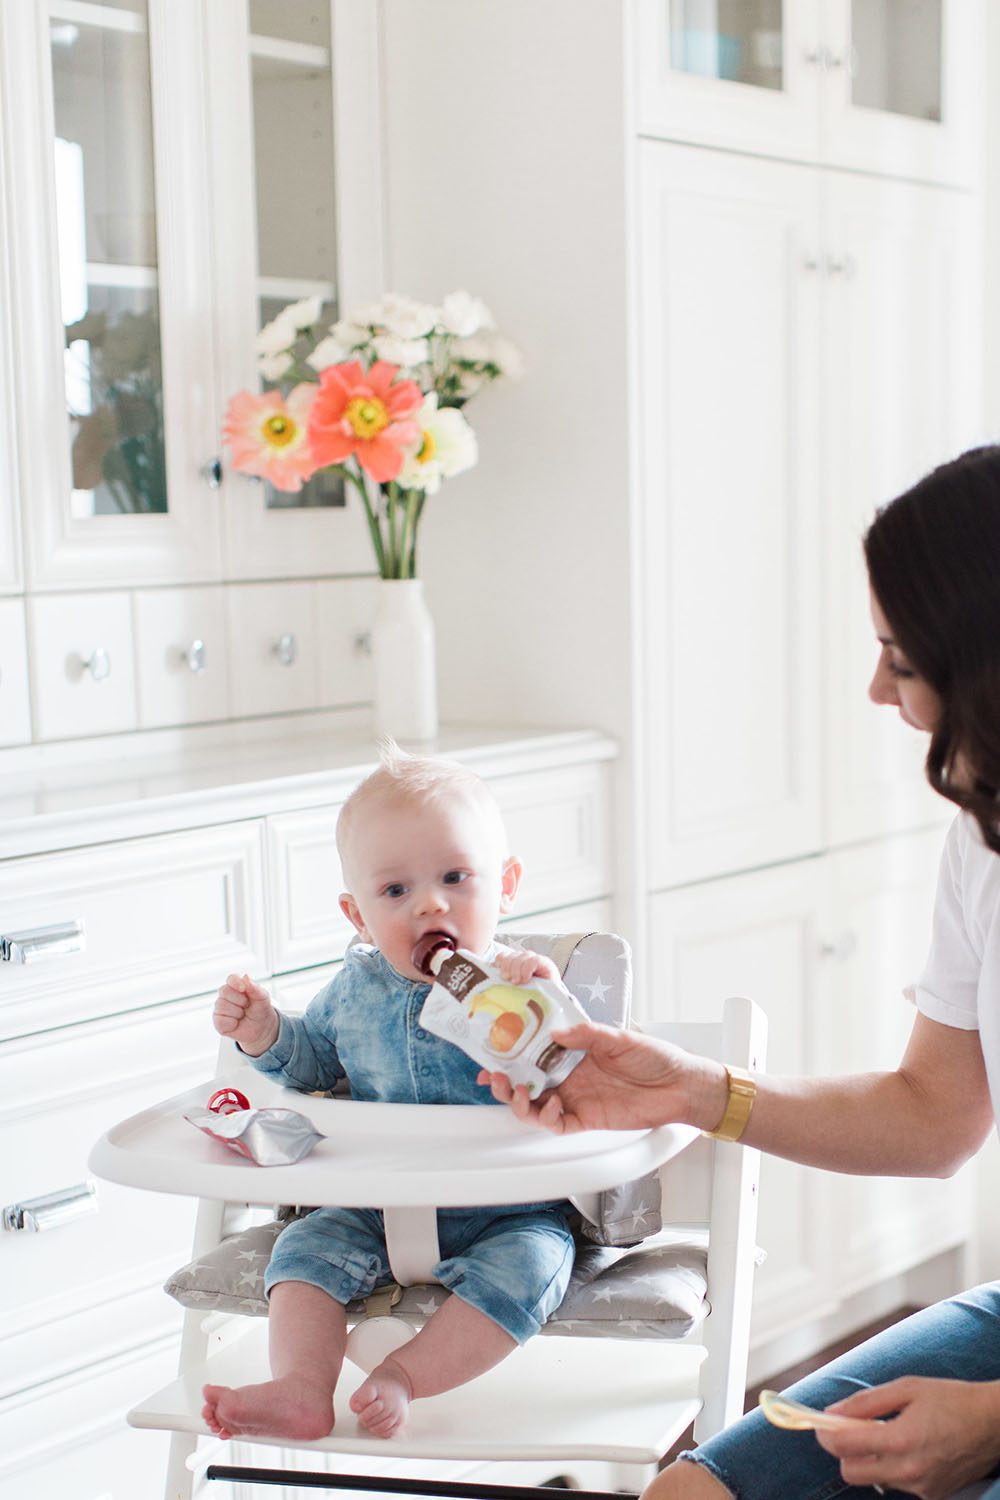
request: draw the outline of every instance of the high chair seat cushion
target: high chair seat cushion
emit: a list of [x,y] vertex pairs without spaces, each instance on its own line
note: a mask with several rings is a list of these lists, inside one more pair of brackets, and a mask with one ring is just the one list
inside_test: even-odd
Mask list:
[[[706,1241],[695,1233],[687,1238],[667,1231],[631,1249],[585,1244],[578,1246],[572,1278],[564,1301],[542,1330],[543,1334],[657,1338],[682,1339],[706,1314]],[[277,1219],[242,1231],[171,1275],[164,1289],[186,1308],[265,1317],[264,1273],[275,1240],[288,1219]],[[405,1288],[391,1315],[420,1326],[448,1295],[443,1287],[431,1284]],[[364,1304],[350,1303],[347,1313],[355,1318],[364,1315]]]

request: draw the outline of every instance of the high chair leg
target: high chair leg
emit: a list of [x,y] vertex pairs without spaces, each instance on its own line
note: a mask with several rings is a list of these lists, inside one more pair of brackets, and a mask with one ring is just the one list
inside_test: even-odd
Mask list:
[[187,1464],[187,1459],[196,1451],[198,1439],[195,1435],[175,1431],[171,1437],[166,1473],[165,1500],[192,1500],[194,1476]]

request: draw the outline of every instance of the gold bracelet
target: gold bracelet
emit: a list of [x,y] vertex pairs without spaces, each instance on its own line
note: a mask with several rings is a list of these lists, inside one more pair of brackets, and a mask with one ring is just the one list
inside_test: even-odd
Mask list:
[[710,1138],[726,1142],[737,1142],[743,1134],[750,1117],[757,1091],[756,1083],[750,1074],[743,1069],[726,1065],[728,1093],[726,1108],[719,1125],[714,1130],[702,1132]]

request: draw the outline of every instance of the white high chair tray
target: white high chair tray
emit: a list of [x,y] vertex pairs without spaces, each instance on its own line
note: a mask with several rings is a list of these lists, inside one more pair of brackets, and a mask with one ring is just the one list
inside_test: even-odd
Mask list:
[[[377,1439],[361,1430],[347,1400],[365,1376],[346,1362],[335,1395],[335,1428],[328,1439],[295,1443],[281,1438],[280,1446],[342,1453],[421,1458],[544,1460],[586,1459],[653,1465],[692,1421],[702,1405],[698,1393],[699,1367],[706,1355],[704,1347],[627,1340],[611,1352],[607,1340],[551,1337],[531,1340],[490,1371],[458,1389],[414,1403],[400,1439]],[[202,1381],[234,1386],[268,1378],[265,1321],[255,1319],[247,1334],[227,1344],[199,1368],[181,1376],[129,1413],[128,1421],[135,1427],[208,1434],[200,1415]],[[240,1437],[239,1442],[276,1443],[276,1439]]]
[[[90,1170],[109,1181],[149,1190],[237,1202],[389,1207],[426,1204],[449,1207],[536,1201],[598,1191],[644,1175],[684,1149],[699,1134],[692,1126],[668,1125],[638,1131],[590,1131],[560,1137],[517,1120],[507,1107],[387,1104],[321,1098],[282,1088],[246,1067],[172,1097],[112,1127],[97,1142],[90,1155]],[[240,1087],[255,1107],[288,1107],[308,1116],[324,1137],[304,1159],[290,1166],[259,1167],[203,1133],[183,1117],[187,1112],[203,1110],[216,1088]]]

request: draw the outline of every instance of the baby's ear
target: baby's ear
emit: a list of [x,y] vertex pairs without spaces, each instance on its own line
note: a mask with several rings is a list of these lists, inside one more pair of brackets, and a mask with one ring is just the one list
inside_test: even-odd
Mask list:
[[508,857],[504,864],[502,878],[501,902],[500,911],[506,913],[511,909],[517,893],[523,872],[523,868],[520,861],[514,857]]
[[351,923],[362,938],[369,941],[369,936],[359,908],[353,896],[347,892],[343,892],[339,897],[339,905],[341,910]]

